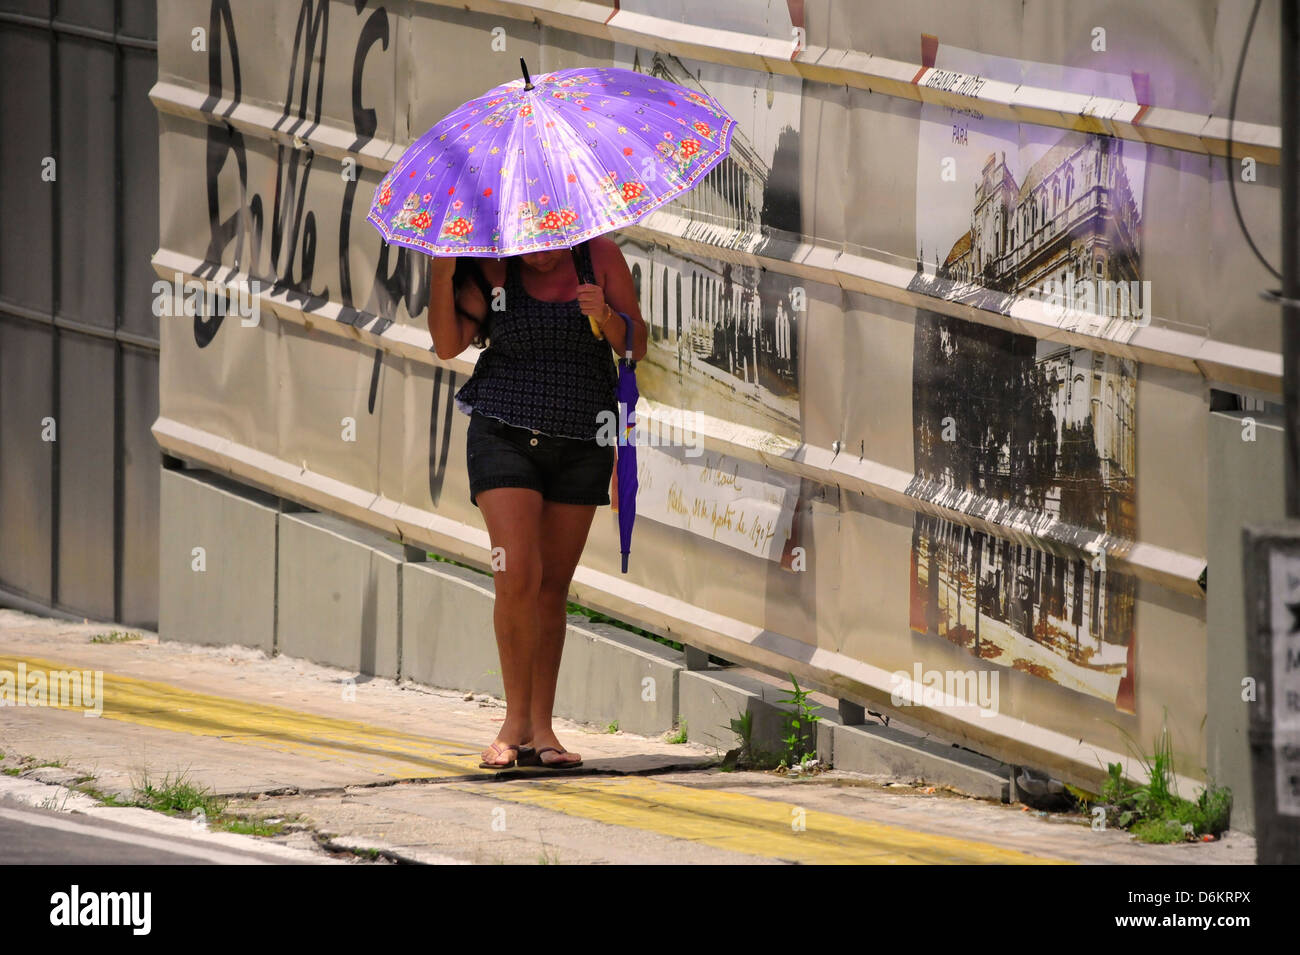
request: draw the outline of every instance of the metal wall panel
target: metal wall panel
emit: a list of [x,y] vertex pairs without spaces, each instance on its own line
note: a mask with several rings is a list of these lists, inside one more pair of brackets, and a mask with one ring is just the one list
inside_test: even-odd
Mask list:
[[147,107],[149,90],[156,80],[157,64],[153,51],[131,48],[122,48],[122,99],[134,107],[122,110],[120,144],[123,170],[119,208],[121,253],[116,285],[121,293],[121,329],[154,342],[158,340],[158,317],[154,315],[152,286],[156,278],[149,263],[157,244],[158,222],[158,118],[155,111]]
[[158,618],[159,558],[159,491],[161,476],[158,446],[150,430],[158,414],[158,352],[125,346],[121,350],[121,380],[123,384],[121,450],[122,465],[121,488],[121,548],[116,560],[119,578],[120,604],[117,617],[124,623],[156,631]]
[[74,36],[59,38],[57,60],[59,95],[55,116],[59,125],[58,298],[58,317],[111,329],[116,326],[113,293],[115,287],[114,260],[117,245],[115,163],[114,50],[99,42]]
[[157,35],[157,17],[156,12],[157,0],[120,0],[120,13],[119,34],[146,40],[152,43]]
[[[0,2],[0,288],[0,595],[59,611],[151,626],[157,620],[158,448],[149,430],[157,413],[157,319],[153,314],[151,255],[157,247],[157,115],[147,97],[156,75],[153,0],[63,2],[52,20],[53,4]],[[43,158],[56,159],[57,180],[41,181]],[[58,440],[41,441],[41,421],[48,416]],[[114,31],[119,14],[124,32]]]
[[114,619],[114,575],[118,557],[115,545],[115,436],[113,427],[115,346],[112,342],[87,336],[58,334],[59,355],[58,549],[60,604],[101,619]]
[[0,315],[0,583],[44,603],[52,599],[51,529],[53,525],[53,488],[51,480],[55,445],[42,439],[43,419],[54,415],[54,363],[51,331],[46,327]]
[[53,0],[0,0],[0,11],[7,11],[30,16],[48,18],[53,7]]
[[53,109],[49,76],[50,38],[35,30],[0,23],[0,60],[6,81],[0,84],[0,118],[5,132],[0,141],[0,224],[0,300],[47,314],[51,310],[53,247],[50,225],[55,189],[41,178],[44,158],[51,155]]

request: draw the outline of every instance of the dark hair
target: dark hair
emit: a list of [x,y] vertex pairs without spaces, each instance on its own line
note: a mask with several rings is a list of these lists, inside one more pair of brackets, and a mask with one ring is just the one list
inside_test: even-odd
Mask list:
[[452,280],[453,297],[457,295],[466,282],[474,282],[478,287],[483,297],[486,310],[483,320],[478,320],[456,307],[459,312],[478,324],[478,330],[471,341],[472,345],[481,349],[490,346],[490,331],[492,291],[476,259],[466,256],[457,257],[456,265]]

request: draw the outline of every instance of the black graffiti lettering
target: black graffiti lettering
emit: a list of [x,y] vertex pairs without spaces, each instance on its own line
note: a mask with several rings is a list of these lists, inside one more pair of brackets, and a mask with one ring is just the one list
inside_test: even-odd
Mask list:
[[[271,266],[276,279],[272,290],[302,307],[329,300],[328,287],[313,295],[311,288],[317,242],[315,215],[307,206],[308,182],[315,153],[308,147],[300,149],[281,145],[277,150],[276,183],[272,211]],[[309,135],[319,124],[322,114],[323,88],[326,64],[329,3],[302,0],[296,26],[285,96],[284,111],[272,128],[298,135]],[[313,62],[316,66],[316,91],[309,118],[309,97]],[[294,87],[299,77],[296,120],[285,129],[285,122],[293,111],[295,102]],[[294,279],[295,259],[301,247],[301,274]],[[289,255],[281,272],[280,255],[286,247]],[[287,220],[291,212],[293,220],[286,233]]]
[[[430,417],[428,470],[430,496],[435,506],[439,503],[449,457],[453,415],[455,408],[452,397],[457,387],[457,377],[454,372],[439,366],[434,370]],[[440,432],[438,419],[441,406],[443,420]],[[440,398],[445,388],[446,394],[445,405]]]
[[[244,230],[239,227],[244,214],[248,178],[246,152],[242,136],[227,122],[221,125],[208,124],[205,148],[205,166],[210,237],[203,264],[196,270],[196,278],[212,280],[220,270],[223,251],[233,239],[236,243],[234,262],[236,269],[243,260]],[[222,70],[223,29],[229,45],[233,92],[230,110],[240,103],[242,89],[240,75],[238,46],[234,32],[233,19],[228,0],[213,0],[210,11],[208,64],[209,94],[200,109],[209,113],[223,97],[225,87]],[[238,174],[240,200],[235,212],[225,221],[220,221],[219,202],[219,174],[233,151]],[[195,314],[193,325],[196,347],[203,348],[210,344],[222,326],[224,315]],[[249,217],[256,219],[260,231],[262,216],[260,197],[255,196],[249,207]],[[256,263],[259,250],[255,239],[250,263]]]
[[[260,260],[266,218],[262,194],[248,191],[248,156],[244,136],[228,122],[207,125],[205,167],[210,238],[197,277],[211,279],[222,270],[223,253],[234,242],[234,268],[254,272]],[[275,278],[271,289],[309,312],[330,301],[329,287],[312,290],[317,242],[317,218],[308,201],[308,186],[314,155],[312,149],[279,146],[274,193],[271,203],[270,267]],[[345,185],[339,221],[339,321],[381,335],[394,323],[399,302],[413,316],[424,314],[429,300],[429,257],[401,246],[390,261],[390,247],[381,237],[374,278],[364,306],[357,308],[350,269],[351,223],[361,178],[353,176]],[[322,120],[330,4],[319,0],[301,0],[286,83],[284,109],[273,129],[307,138]],[[209,92],[202,108],[210,113],[226,94],[227,86],[233,91],[227,114],[241,102],[242,90],[238,44],[229,0],[211,0],[208,63]],[[383,6],[365,12],[370,0],[355,0],[356,14],[367,16],[358,36],[352,67],[351,102],[355,137],[350,151],[357,152],[376,136],[378,113],[362,101],[362,82],[367,61],[375,47],[387,53],[390,41],[389,18]],[[448,369],[435,368],[430,418],[429,489],[435,504],[440,497],[449,457],[457,376]],[[239,193],[235,211],[223,220],[220,213],[220,175],[232,155],[237,169]],[[194,332],[197,347],[206,348],[219,334],[225,315],[195,315]],[[367,400],[368,411],[374,415],[384,360],[383,349],[374,350]],[[230,72],[227,85],[222,52],[228,47]],[[245,237],[250,248],[245,258]]]
[[[322,106],[327,46],[329,6],[328,0],[321,0],[317,8],[314,0],[302,0],[297,21],[284,102],[285,111],[273,127],[277,131],[282,129],[284,122],[289,116],[289,108],[294,99],[293,89],[301,54],[301,87],[299,91],[297,121],[286,130],[291,134],[309,135],[319,123],[323,111]],[[314,61],[317,66],[315,108],[310,124],[304,131],[302,127],[307,120],[308,98],[311,76],[311,65]]]

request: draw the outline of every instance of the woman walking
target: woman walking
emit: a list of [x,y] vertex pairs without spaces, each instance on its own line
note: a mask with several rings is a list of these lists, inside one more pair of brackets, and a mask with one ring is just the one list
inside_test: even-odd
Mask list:
[[[598,437],[609,413],[617,426],[616,369],[611,349],[623,355],[630,319],[634,360],[645,356],[648,332],[639,311],[633,279],[619,247],[608,237],[596,237],[578,246],[497,259],[434,257],[428,322],[438,358],[453,359],[472,343],[483,348],[472,376],[455,394],[456,405],[470,416],[466,449],[471,500],[483,515],[492,545],[495,593],[494,622],[508,713],[497,736],[483,754],[483,767],[506,768],[519,764],[570,768],[581,764],[581,755],[566,751],[552,730],[552,713],[565,632],[569,586],[598,506],[610,504],[608,489],[615,459],[614,444]],[[600,326],[597,339],[588,315]]]

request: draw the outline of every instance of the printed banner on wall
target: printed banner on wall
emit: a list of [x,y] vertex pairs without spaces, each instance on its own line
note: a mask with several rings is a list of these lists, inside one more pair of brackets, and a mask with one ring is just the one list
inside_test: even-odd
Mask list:
[[[914,379],[915,475],[908,494],[1064,545],[1052,553],[918,512],[913,523],[910,628],[946,638],[980,657],[1116,703],[1119,709],[1132,712],[1135,579],[1106,569],[1105,554],[1123,553],[1135,537],[1135,364],[1130,360],[922,310],[915,327]],[[1007,314],[1018,300],[1037,297],[1063,325],[1091,315],[1110,337],[1129,335],[1150,309],[1149,283],[1142,282],[1140,227],[1145,166],[1144,146],[1103,136],[989,120],[971,111],[928,104],[922,110],[917,175],[917,271],[911,289]],[[1011,60],[940,46],[929,81],[949,83],[952,73],[1133,100],[1132,78]]]
[[[682,411],[687,428],[696,411],[798,442],[801,438],[798,366],[798,325],[807,305],[796,279],[749,266],[671,250],[616,235],[630,267],[649,332],[648,354],[637,366],[641,390],[647,398]],[[669,210],[685,218],[687,238],[720,247],[762,254],[801,232],[799,184],[799,133],[803,80],[680,58],[664,53],[618,44],[613,64],[650,74],[714,97],[737,121],[727,158]],[[744,532],[718,534],[711,521],[702,521],[688,502],[685,516],[667,493],[682,456],[641,452],[652,468],[643,478],[637,506],[638,516],[727,542],[749,553],[780,559],[800,481],[767,481],[774,494],[788,485],[793,489],[777,507],[784,533],[755,543]],[[722,0],[707,7],[692,8],[692,21],[758,35],[789,37],[793,28],[787,6]],[[741,464],[717,461],[709,469],[735,470]],[[726,514],[727,502],[715,495],[706,508],[711,515],[715,501]],[[656,481],[659,491],[647,494],[646,477]],[[761,465],[746,481],[758,487]]]
[[657,520],[765,559],[780,561],[792,528],[792,520],[800,483],[799,477],[781,474],[761,465],[705,451],[695,457],[688,456],[686,447],[639,447],[638,452],[638,513],[652,512]]

